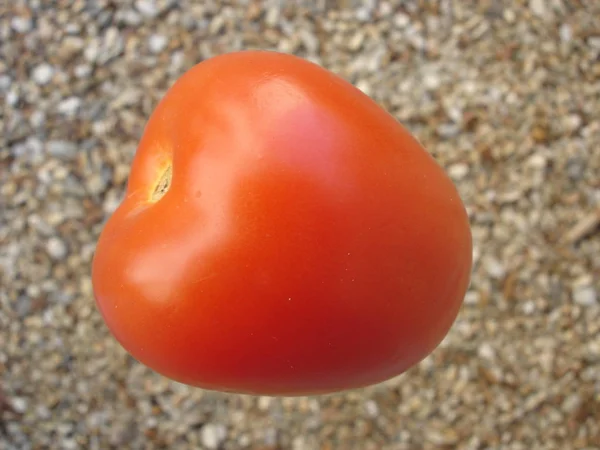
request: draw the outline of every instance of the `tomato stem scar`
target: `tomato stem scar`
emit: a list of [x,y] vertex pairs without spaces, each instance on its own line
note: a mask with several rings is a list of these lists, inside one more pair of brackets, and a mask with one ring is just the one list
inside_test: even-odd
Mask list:
[[166,193],[168,191],[171,184],[172,176],[172,166],[170,163],[165,169],[160,178],[151,196],[151,201],[156,202],[162,198]]

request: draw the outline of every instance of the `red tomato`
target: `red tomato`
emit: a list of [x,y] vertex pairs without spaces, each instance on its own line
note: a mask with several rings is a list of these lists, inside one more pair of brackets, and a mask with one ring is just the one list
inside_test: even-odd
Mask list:
[[448,332],[460,308],[470,278],[472,244],[468,218],[456,188],[439,165],[395,119],[355,87],[317,65],[294,56],[270,52],[248,51],[218,56],[199,64],[183,75],[168,92],[150,118],[133,162],[126,196],[101,233],[93,264],[93,282],[97,305],[114,336],[132,356],[158,372],[180,382],[212,390],[269,395],[302,395],[327,393],[372,385],[400,374],[433,351]]

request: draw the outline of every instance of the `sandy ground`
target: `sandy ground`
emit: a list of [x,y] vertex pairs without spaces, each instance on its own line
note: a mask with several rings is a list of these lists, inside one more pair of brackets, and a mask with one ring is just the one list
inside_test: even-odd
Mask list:
[[[252,1],[218,1],[0,1],[0,326],[0,449],[318,449],[600,449],[600,2],[595,0],[465,1],[368,1],[356,9],[349,2],[271,3]],[[302,55],[349,79],[390,111],[423,142],[456,182],[469,211],[474,239],[473,280],[462,311],[447,339],[429,358],[397,379],[364,390],[320,398],[277,399],[245,397],[195,390],[166,380],[131,360],[109,334],[93,304],[89,265],[102,224],[121,198],[136,145],[149,114],[170,84],[191,65],[218,53],[245,48],[270,48]]]

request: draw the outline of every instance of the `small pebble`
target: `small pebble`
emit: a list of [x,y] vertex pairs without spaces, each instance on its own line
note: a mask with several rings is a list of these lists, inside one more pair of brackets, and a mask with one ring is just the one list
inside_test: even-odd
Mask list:
[[82,102],[80,98],[72,96],[66,99],[59,103],[58,107],[58,111],[64,115],[71,116],[75,114],[78,110]]
[[25,33],[31,30],[32,22],[29,17],[23,17],[17,16],[12,18],[11,24],[13,29],[19,33]]
[[154,34],[150,36],[149,41],[149,47],[151,52],[155,53],[159,53],[164,50],[166,46],[168,41],[166,36],[157,34]]
[[458,181],[463,179],[469,172],[469,167],[467,164],[461,163],[451,165],[448,169],[448,172],[451,178]]
[[216,424],[208,423],[203,426],[201,430],[201,440],[202,444],[208,449],[217,449],[222,443],[226,436],[226,427],[221,424]]
[[54,69],[48,64],[44,63],[34,68],[32,75],[34,81],[39,85],[44,85],[48,84],[51,80],[54,73]]
[[14,410],[21,414],[25,413],[28,407],[28,400],[22,397],[13,397],[11,400],[12,408],[13,406]]
[[365,403],[365,408],[368,416],[372,418],[376,417],[379,413],[379,409],[376,402],[372,400],[370,400]]
[[541,17],[545,16],[546,12],[546,2],[543,0],[529,0],[529,7],[533,13],[534,14],[540,17]]
[[159,10],[156,4],[156,0],[136,0],[135,5],[136,9],[143,15],[148,18],[154,18],[158,14]]
[[497,259],[493,257],[487,257],[484,262],[486,271],[489,276],[494,279],[500,279],[504,277],[505,273],[505,268],[502,262]]
[[51,258],[55,260],[61,260],[65,258],[67,254],[68,250],[66,243],[61,239],[57,237],[51,237],[47,242],[46,249]]
[[360,80],[356,85],[357,88],[367,95],[370,95],[371,93],[371,86],[369,82],[365,80]]
[[11,91],[7,94],[6,99],[6,103],[11,106],[15,106],[17,103],[19,99],[19,96],[17,92],[15,91]]
[[566,43],[570,42],[572,39],[572,29],[570,25],[568,24],[562,24],[559,29],[559,32],[561,40]]
[[76,66],[75,65],[74,73],[77,78],[84,78],[90,75],[92,71],[92,67],[90,65],[86,64],[80,64]]
[[77,153],[77,146],[74,142],[66,141],[57,141],[53,140],[48,142],[46,145],[47,150],[50,155],[63,158],[70,158],[74,157]]
[[592,306],[597,304],[597,294],[595,288],[592,286],[582,286],[574,288],[576,289],[573,292],[573,298],[576,304],[584,306]]
[[483,358],[489,360],[494,360],[495,358],[496,353],[493,348],[489,343],[485,342],[479,346],[478,353],[478,355]]

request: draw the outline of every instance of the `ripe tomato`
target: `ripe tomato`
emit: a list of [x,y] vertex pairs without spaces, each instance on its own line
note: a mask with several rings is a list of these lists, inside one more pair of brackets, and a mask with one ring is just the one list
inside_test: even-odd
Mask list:
[[439,165],[395,119],[355,87],[317,65],[294,56],[272,52],[246,51],[217,56],[193,67],[175,83],[150,117],[133,162],[125,199],[107,223],[99,240],[93,263],[93,285],[98,308],[116,339],[139,361],[174,380],[207,389],[269,395],[302,395],[327,393],[372,385],[400,374],[430,353],[448,332],[458,312],[470,278],[472,244],[468,218],[456,188]]

